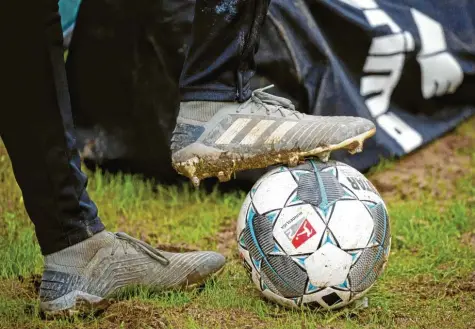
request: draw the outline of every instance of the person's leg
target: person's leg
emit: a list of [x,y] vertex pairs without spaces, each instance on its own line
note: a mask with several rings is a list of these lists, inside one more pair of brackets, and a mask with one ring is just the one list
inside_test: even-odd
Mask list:
[[254,55],[258,47],[260,32],[265,20],[270,0],[196,0],[195,13],[192,32],[192,41],[183,68],[180,80],[181,101],[245,101],[251,97],[250,80],[255,71]]
[[[104,305],[102,301],[122,287],[132,285],[147,285],[162,289],[199,284],[224,266],[224,257],[214,252],[171,253],[163,252],[122,233],[113,234],[106,231],[97,216],[97,208],[86,193],[86,176],[81,172],[79,155],[75,147],[75,139],[62,51],[62,34],[56,0],[37,0],[21,5],[15,0],[4,0],[0,5],[0,38],[3,44],[0,63],[1,79],[5,82],[0,90],[1,105],[0,110],[0,133],[11,158],[16,179],[23,193],[26,208],[35,226],[38,239],[45,257],[44,271],[40,288],[40,306],[43,311],[54,313],[82,306],[81,301],[93,306]],[[21,12],[25,5],[29,7],[25,14],[24,21],[29,33],[24,35],[7,27],[15,26],[12,13]]]
[[250,83],[255,68],[254,55],[257,50],[260,33],[270,0],[197,0],[191,40],[180,81],[181,105],[171,144],[173,166],[181,174],[191,178],[194,184],[198,185],[201,179],[216,176],[222,181],[229,180],[234,172],[249,169],[263,168],[280,163],[295,165],[305,157],[318,156],[325,161],[332,150],[346,148],[353,152],[361,151],[363,141],[375,133],[374,123],[361,118],[327,118],[304,115],[296,111],[289,100],[271,95],[262,90],[251,92]]
[[38,16],[26,18],[31,26],[26,35],[20,35],[11,30],[2,32],[2,59],[0,63],[1,78],[4,82],[0,91],[2,100],[0,124],[0,133],[12,161],[15,176],[22,191],[26,209],[35,226],[37,237],[43,254],[50,254],[80,242],[103,230],[104,226],[98,217],[96,206],[90,199],[86,191],[87,177],[80,171],[80,158],[75,146],[75,140],[67,85],[63,61],[62,37],[59,17],[54,8],[58,4],[54,1],[37,1],[43,4],[31,8]]

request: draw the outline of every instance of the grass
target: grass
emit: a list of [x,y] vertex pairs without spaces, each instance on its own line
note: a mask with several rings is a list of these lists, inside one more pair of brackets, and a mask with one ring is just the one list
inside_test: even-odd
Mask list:
[[[40,319],[36,291],[42,268],[42,258],[36,243],[33,227],[29,221],[4,148],[0,146],[0,253],[0,328],[145,328],[286,328],[318,329],[325,328],[440,328],[462,329],[475,328],[475,195],[475,141],[456,154],[470,158],[470,164],[455,180],[436,177],[428,184],[439,190],[448,189],[458,192],[442,199],[428,189],[408,200],[393,192],[385,198],[390,213],[393,238],[392,249],[388,267],[376,285],[368,294],[369,308],[350,307],[331,312],[321,311],[287,310],[261,299],[238,261],[233,233],[234,222],[244,197],[243,193],[228,193],[196,191],[188,185],[173,187],[154,186],[138,177],[91,173],[89,193],[99,206],[102,219],[110,230],[122,230],[156,245],[181,249],[217,249],[228,255],[228,263],[223,274],[200,291],[159,293],[138,288],[121,293],[122,301],[115,303],[104,313],[97,317],[89,316],[47,321]],[[454,133],[461,138],[472,138],[475,120],[471,120]],[[382,175],[399,165],[397,161],[386,161],[372,171],[371,175]],[[397,189],[418,188],[409,184]]]

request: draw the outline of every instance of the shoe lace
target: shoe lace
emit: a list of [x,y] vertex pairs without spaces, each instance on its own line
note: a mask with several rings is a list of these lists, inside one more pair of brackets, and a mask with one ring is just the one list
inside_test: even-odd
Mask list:
[[113,247],[111,255],[115,253],[121,245],[125,253],[127,253],[127,246],[130,245],[137,249],[141,250],[152,258],[165,266],[169,264],[170,262],[160,251],[154,248],[148,244],[138,239],[132,237],[123,232],[115,233],[116,238],[116,242]]
[[290,100],[271,94],[265,92],[265,91],[274,87],[274,85],[270,85],[263,88],[254,90],[249,101],[259,104],[265,108],[268,115],[279,112],[283,117],[291,116],[293,115],[299,119],[303,117],[303,114],[295,110],[295,107]]

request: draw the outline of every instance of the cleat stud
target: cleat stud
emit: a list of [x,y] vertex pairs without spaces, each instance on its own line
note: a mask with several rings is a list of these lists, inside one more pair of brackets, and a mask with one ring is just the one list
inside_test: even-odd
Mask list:
[[299,161],[299,156],[297,154],[289,156],[287,163],[289,167],[294,167],[298,165]]
[[353,155],[357,153],[359,153],[363,151],[363,144],[362,142],[358,142],[357,141],[356,146],[355,146],[349,149],[348,152]]
[[331,152],[329,151],[326,151],[322,152],[318,154],[317,153],[317,157],[318,157],[320,161],[325,162],[327,162],[329,160]]
[[197,188],[200,186],[200,179],[198,177],[194,176],[191,179],[192,184]]
[[230,180],[231,178],[232,172],[228,172],[220,171],[217,176],[218,176],[219,181],[222,182],[226,182]]

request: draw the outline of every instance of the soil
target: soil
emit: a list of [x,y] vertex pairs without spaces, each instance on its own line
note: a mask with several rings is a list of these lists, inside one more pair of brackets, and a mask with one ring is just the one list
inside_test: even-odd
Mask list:
[[[260,317],[252,313],[241,310],[234,309],[233,312],[217,312],[214,310],[209,310],[197,307],[183,307],[181,314],[190,317],[202,327],[220,327],[222,328],[237,327],[245,329],[257,329],[266,328],[266,323],[258,318]],[[173,324],[173,319],[170,320],[171,328],[176,328],[180,323]]]
[[[456,187],[453,182],[467,174],[467,169],[471,168],[475,165],[471,155],[463,151],[475,148],[475,138],[455,133],[445,136],[418,151],[403,158],[392,168],[369,176],[370,179],[382,195],[384,199],[389,199],[397,197],[403,200],[416,197],[422,193],[441,198],[453,196],[456,191]],[[475,120],[471,120],[469,123],[475,124]]]
[[130,300],[113,303],[101,317],[101,328],[108,329],[117,329],[119,323],[121,328],[142,328],[165,329],[171,328],[169,322],[163,315],[160,308],[155,307],[151,304],[144,303],[136,300]]
[[475,231],[473,232],[468,232],[463,234],[461,238],[461,240],[464,245],[469,245],[475,252]]
[[235,245],[236,237],[235,239],[236,231],[236,221],[232,221],[230,225],[224,226],[217,236],[218,243],[217,247],[217,251],[221,253],[225,256],[228,257],[234,253],[235,249]]

